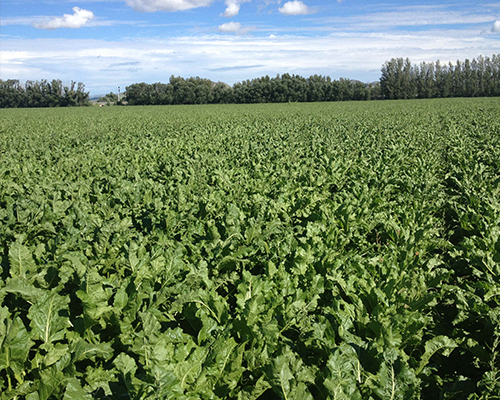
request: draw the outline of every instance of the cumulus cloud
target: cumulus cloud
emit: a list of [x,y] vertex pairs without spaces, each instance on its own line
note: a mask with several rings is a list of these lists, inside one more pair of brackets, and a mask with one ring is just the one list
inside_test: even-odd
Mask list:
[[239,12],[241,4],[241,3],[251,1],[249,0],[227,0],[225,1],[226,7],[226,9],[222,16],[230,18],[236,16]]
[[491,30],[492,33],[496,33],[500,32],[500,21],[498,20],[496,20],[493,25],[492,29]]
[[250,31],[256,29],[253,27],[244,27],[238,22],[229,22],[223,24],[218,27],[218,31],[224,33],[244,34],[249,32]]
[[235,22],[228,22],[230,23],[225,23],[219,26],[218,29],[219,32],[230,33],[234,33],[238,31],[242,28],[241,23]]
[[171,12],[188,10],[193,8],[204,7],[209,6],[212,2],[212,0],[126,0],[126,4],[132,8],[136,11],[143,12],[147,12],[166,11]]
[[58,28],[80,28],[88,24],[94,17],[93,12],[77,7],[72,8],[74,14],[65,14],[61,17],[57,17],[44,21],[34,22],[33,24],[34,28],[51,30]]
[[306,5],[301,1],[297,0],[293,0],[295,1],[290,1],[284,4],[283,7],[279,8],[279,12],[282,14],[287,15],[304,15],[313,13],[313,10]]

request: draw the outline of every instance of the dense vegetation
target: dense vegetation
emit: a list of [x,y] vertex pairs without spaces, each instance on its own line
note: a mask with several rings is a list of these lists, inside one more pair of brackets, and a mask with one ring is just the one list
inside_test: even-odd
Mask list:
[[0,111],[0,247],[2,271],[0,278],[0,399],[283,399],[492,399],[500,397],[500,142],[499,99],[449,99],[427,101],[220,106],[96,108]]
[[481,56],[471,61],[467,59],[463,62],[458,61],[454,64],[443,65],[438,61],[434,63],[422,63],[418,66],[413,66],[409,59],[404,60],[400,58],[387,61],[382,68],[382,74],[380,79],[383,98],[390,99],[435,98],[458,97],[477,97],[500,96],[500,55],[493,55],[492,59]]
[[362,82],[345,79],[333,80],[329,77],[314,75],[307,79],[296,75],[285,74],[272,78],[268,76],[236,83],[233,87],[223,83],[214,83],[207,79],[195,78],[184,79],[180,77],[171,77],[169,84],[157,83],[152,84],[140,83],[131,85],[126,87],[126,99],[130,105],[154,105],[189,104],[272,103],[295,102],[309,102],[359,100],[366,100],[374,98],[380,98],[380,87],[378,83],[371,85],[366,85]]
[[116,104],[119,102],[118,95],[112,92],[111,92],[103,96],[99,97],[97,101],[99,103],[106,103],[107,105]]
[[393,99],[468,97],[500,96],[500,55],[491,58],[479,56],[478,58],[444,66],[438,61],[434,63],[424,63],[414,67],[409,60],[400,58],[388,61],[382,67],[380,82],[368,84],[347,79],[334,80],[329,77],[315,75],[308,78],[286,74],[272,78],[268,76],[237,83],[231,87],[222,83],[214,83],[207,79],[171,77],[169,84],[157,83],[152,84],[140,83],[131,85],[126,88],[128,104],[137,105],[248,103],[318,102]]
[[[386,62],[382,67],[380,81],[369,84],[347,79],[334,80],[327,76],[314,75],[307,78],[296,75],[284,74],[271,78],[267,76],[237,83],[233,87],[221,82],[215,83],[208,79],[194,78],[170,77],[169,83],[136,83],[126,87],[126,101],[131,105],[229,104],[303,102],[317,102],[394,99],[500,96],[500,55],[493,55],[492,58],[480,56],[476,59],[442,65],[439,61],[413,66],[409,59],[397,58]],[[18,80],[0,81],[0,108],[13,107],[43,107],[87,105],[89,95],[84,90],[84,85],[80,82],[76,91],[74,81],[70,88],[64,87],[60,80],[35,82],[28,81],[23,87]],[[118,104],[117,94],[109,93],[97,101],[112,104]]]
[[61,80],[53,80],[49,82],[45,80],[37,81],[27,81],[23,86],[19,80],[12,79],[8,80],[0,80],[0,108],[22,108],[55,107],[69,107],[89,105],[89,93],[85,91],[85,85],[80,82],[71,82],[70,86],[64,86]]

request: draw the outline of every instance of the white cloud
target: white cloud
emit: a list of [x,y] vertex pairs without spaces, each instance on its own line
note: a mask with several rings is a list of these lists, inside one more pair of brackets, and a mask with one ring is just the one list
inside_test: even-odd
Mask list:
[[497,19],[494,23],[493,28],[492,26],[491,32],[496,33],[500,32],[500,21],[498,20]]
[[31,25],[43,18],[44,17],[35,17],[37,18],[31,17],[5,17],[0,20],[0,26],[19,25]]
[[[42,28],[50,23],[52,24],[55,18],[62,19],[65,17],[51,17],[43,16],[37,15],[39,16],[13,17],[8,17],[0,19],[0,26],[11,26],[17,25],[21,26],[26,25],[30,25],[34,26],[38,28]],[[103,18],[99,18],[94,16],[85,26],[90,27],[96,27],[124,25],[132,25],[141,26],[146,25],[146,21],[128,20],[110,20]],[[147,24],[148,27],[152,26],[151,24]],[[74,17],[71,14],[70,17]]]
[[436,5],[434,6],[407,6],[397,7],[388,11],[380,11],[346,17],[317,17],[313,20],[317,23],[333,25],[342,30],[376,29],[385,30],[392,27],[403,27],[439,25],[466,25],[490,23],[492,18],[490,12],[479,10],[473,13],[466,10],[455,10],[443,5]]
[[301,1],[297,0],[293,0],[295,1],[290,1],[284,4],[283,7],[279,8],[279,12],[282,14],[287,15],[304,15],[313,13],[313,10],[312,10],[306,5]]
[[255,29],[254,27],[244,27],[238,22],[230,22],[222,24],[218,27],[218,31],[223,33],[227,33],[244,34]]
[[227,3],[227,7],[224,13],[222,14],[221,15],[228,18],[236,16],[239,12],[240,8],[240,4],[238,2],[228,1]]
[[[94,94],[107,93],[117,86],[124,87],[136,82],[166,82],[171,75],[187,77],[198,76],[230,84],[244,80],[267,75],[273,76],[287,72],[307,77],[313,74],[327,75],[335,79],[343,77],[369,82],[379,79],[381,64],[394,57],[409,57],[413,64],[438,60],[444,62],[476,58],[480,53],[486,56],[498,53],[498,35],[481,35],[474,29],[465,31],[435,30],[427,32],[333,32],[314,37],[309,33],[302,35],[288,35],[278,30],[273,32],[274,36],[213,34],[181,36],[161,39],[143,38],[131,38],[113,41],[82,39],[18,39],[2,38],[2,55],[0,59],[1,79],[16,78],[22,81],[57,78],[67,82],[73,80],[85,82],[87,90]],[[168,64],[168,75],[164,73]]]
[[226,8],[225,12],[220,15],[226,17],[230,18],[236,16],[239,12],[241,4],[242,3],[247,2],[252,0],[225,0]]
[[40,21],[32,23],[34,27],[40,29],[46,29],[50,30],[58,28],[80,28],[87,25],[94,17],[93,12],[78,7],[74,7],[73,10],[74,14],[64,14],[63,17],[55,17],[51,19],[44,21]]
[[143,12],[147,12],[166,11],[171,12],[188,10],[193,8],[204,7],[209,6],[212,2],[212,0],[126,0],[127,5],[131,7],[136,11]]
[[242,28],[241,23],[235,22],[228,22],[230,23],[225,23],[219,26],[218,29],[219,32],[230,33],[234,33],[238,31]]

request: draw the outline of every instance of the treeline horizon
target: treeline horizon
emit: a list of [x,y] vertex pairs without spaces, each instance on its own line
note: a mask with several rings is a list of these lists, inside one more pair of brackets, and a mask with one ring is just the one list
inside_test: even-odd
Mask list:
[[71,81],[69,86],[63,85],[62,81],[55,79],[49,82],[48,80],[35,81],[28,80],[23,86],[17,79],[10,79],[5,81],[0,80],[0,108],[29,108],[52,107],[60,107],[83,106],[89,105],[89,92],[85,92],[85,85],[81,82]]
[[342,78],[334,80],[327,76],[315,75],[305,78],[298,75],[291,75],[286,73],[273,78],[266,76],[236,83],[232,87],[222,82],[215,83],[210,80],[197,77],[187,79],[171,76],[169,83],[137,83],[126,87],[125,99],[129,105],[170,105],[193,104],[239,104],[262,103],[303,102],[332,101],[367,100],[380,97],[380,86],[378,82],[370,84]]
[[485,97],[500,96],[500,55],[494,55],[490,58],[481,55],[476,59],[461,61],[457,60],[456,64],[451,63],[441,64],[439,60],[433,63],[424,62],[417,65],[412,65],[409,59],[398,58],[389,60],[382,66],[380,82],[382,97],[386,99],[438,98],[455,97]]
[[414,66],[409,59],[395,58],[385,62],[381,69],[381,76],[378,82],[368,83],[342,78],[333,81],[329,76],[313,75],[308,78],[289,74],[277,75],[274,79],[267,76],[237,83],[232,86],[219,82],[215,83],[207,79],[171,77],[169,83],[137,83],[126,87],[126,101],[131,105],[219,104],[224,103],[246,104],[251,103],[312,102],[350,101],[396,99],[419,99],[428,98],[500,96],[500,55],[494,55],[490,58],[481,56],[476,59],[442,65],[439,60],[431,63],[424,62]]
[[[141,105],[221,104],[353,101],[396,99],[420,99],[427,98],[500,96],[500,55],[494,55],[490,58],[481,55],[476,59],[459,61],[455,63],[441,64],[439,60],[431,63],[424,62],[414,66],[409,59],[394,58],[382,64],[380,81],[369,83],[343,78],[335,80],[327,76],[313,75],[308,78],[286,73],[273,78],[266,76],[236,83],[232,86],[224,83],[198,77],[186,78],[171,76],[168,83],[135,83],[126,87],[126,91],[116,104]],[[0,108],[13,107],[42,107],[77,106],[89,105],[89,93],[84,91],[85,85],[79,82],[75,91],[76,82],[72,82],[70,87],[63,86],[60,80],[46,81],[27,81],[24,86],[17,80],[0,81]]]

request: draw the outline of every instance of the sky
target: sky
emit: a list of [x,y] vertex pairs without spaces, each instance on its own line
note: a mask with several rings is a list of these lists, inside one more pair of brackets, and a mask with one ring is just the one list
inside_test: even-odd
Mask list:
[[97,0],[0,0],[0,79],[41,80],[61,79],[65,85],[72,81],[81,81],[92,95],[115,92],[133,83],[168,82],[171,76],[206,78],[231,84],[267,75],[271,77],[285,73],[307,77],[314,74],[372,82],[380,79],[380,68],[385,61],[398,57],[407,57],[414,63],[441,61],[445,63],[500,53],[500,2],[444,0],[409,1],[376,0]]

